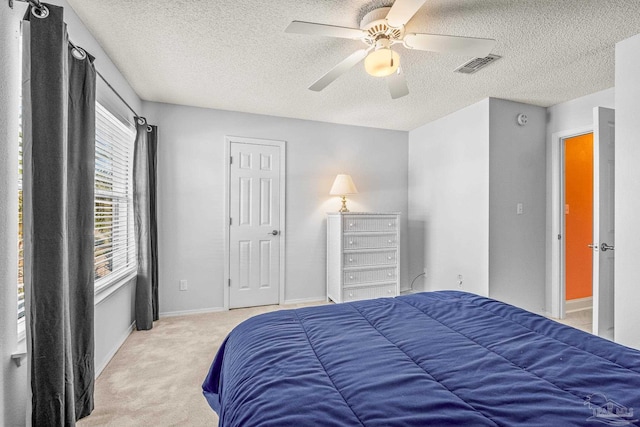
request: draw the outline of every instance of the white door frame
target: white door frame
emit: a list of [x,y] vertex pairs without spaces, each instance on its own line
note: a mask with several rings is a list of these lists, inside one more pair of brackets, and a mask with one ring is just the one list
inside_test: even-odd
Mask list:
[[286,231],[285,211],[286,157],[286,141],[230,136],[225,136],[225,178],[224,187],[225,189],[224,200],[224,309],[229,310],[229,302],[230,294],[229,290],[230,270],[230,178],[231,169],[230,165],[231,147],[231,143],[239,143],[274,146],[279,147],[280,155],[280,209],[280,222],[279,226],[280,234],[280,267],[279,304],[284,304],[285,289],[286,275],[285,277]]
[[552,203],[552,230],[551,261],[551,316],[561,319],[565,317],[565,247],[564,182],[564,140],[589,133],[594,131],[593,124],[591,126],[553,133],[552,138],[552,182],[551,187]]

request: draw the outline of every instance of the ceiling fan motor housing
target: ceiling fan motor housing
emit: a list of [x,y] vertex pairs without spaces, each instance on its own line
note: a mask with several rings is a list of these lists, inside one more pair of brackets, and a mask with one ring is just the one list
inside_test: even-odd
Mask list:
[[386,17],[391,7],[381,7],[373,10],[365,15],[362,19],[360,25],[361,29],[367,32],[367,36],[362,40],[369,45],[374,45],[379,39],[386,39],[390,41],[390,44],[401,40],[404,34],[404,26],[396,28],[389,26]]

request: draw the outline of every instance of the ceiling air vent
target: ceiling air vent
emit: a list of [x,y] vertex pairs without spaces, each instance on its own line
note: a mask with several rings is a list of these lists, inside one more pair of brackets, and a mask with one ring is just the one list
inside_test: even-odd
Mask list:
[[471,60],[455,69],[454,72],[462,73],[467,74],[471,74],[476,72],[490,64],[501,58],[501,56],[491,54],[486,57],[482,58],[476,58]]

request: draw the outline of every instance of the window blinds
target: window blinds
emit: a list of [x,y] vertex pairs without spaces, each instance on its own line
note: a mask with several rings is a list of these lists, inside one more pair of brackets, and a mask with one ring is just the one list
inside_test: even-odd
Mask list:
[[133,148],[135,137],[135,130],[133,126],[120,120],[99,103],[96,104],[95,179],[95,284],[98,289],[105,286],[121,276],[131,271],[136,266],[133,208],[133,187],[132,182]]
[[23,179],[23,175],[22,171],[23,167],[23,149],[22,126],[22,104],[19,109],[20,113],[18,122],[19,126],[18,141],[18,272],[17,295],[17,314],[19,322],[18,327],[19,332],[24,331],[24,324],[22,319],[25,317],[25,304],[24,281],[24,252],[23,248],[24,244],[23,237]]

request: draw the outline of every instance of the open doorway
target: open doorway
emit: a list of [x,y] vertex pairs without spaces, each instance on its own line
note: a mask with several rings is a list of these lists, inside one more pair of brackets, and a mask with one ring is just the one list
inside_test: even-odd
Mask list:
[[[615,196],[615,110],[597,106],[593,112],[593,127],[571,131],[557,132],[552,135],[552,235],[555,241],[551,246],[551,317],[565,319],[567,298],[571,299],[571,295],[566,293],[567,268],[573,263],[577,269],[577,277],[584,277],[591,269],[592,306],[591,316],[593,333],[612,340],[614,328],[614,309],[613,298],[615,285],[614,268],[615,225],[614,220]],[[570,200],[567,207],[566,199],[565,148],[565,142],[574,137],[578,137],[592,133],[592,196],[592,233],[589,240],[588,231],[578,232],[583,238],[569,244],[581,252],[580,256],[567,253],[567,237],[571,242],[571,228],[567,229],[565,225],[575,207],[576,202]],[[570,305],[570,310],[588,311],[588,299],[585,306]],[[589,186],[582,177],[576,185],[582,190],[588,190]],[[591,254],[591,268],[586,260],[586,249]],[[583,218],[580,222],[584,223],[589,221]],[[588,324],[588,317],[583,323]],[[588,283],[588,279],[581,282]]]
[[567,320],[583,329],[590,329],[592,322],[593,283],[592,279],[593,265],[592,243],[593,239],[593,133],[589,132],[563,139],[564,185],[564,251],[565,267],[564,272],[565,290],[564,294],[565,316]]

